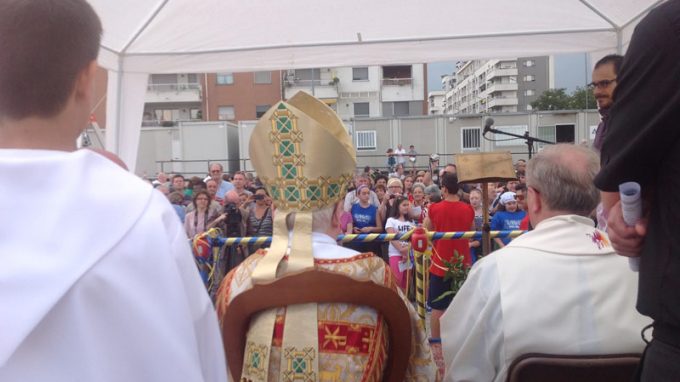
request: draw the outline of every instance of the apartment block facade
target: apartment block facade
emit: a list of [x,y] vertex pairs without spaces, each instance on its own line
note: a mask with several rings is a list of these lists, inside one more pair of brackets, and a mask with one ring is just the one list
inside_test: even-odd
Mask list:
[[[278,100],[291,98],[297,91],[305,91],[326,102],[344,120],[348,122],[356,118],[414,116],[428,114],[427,81],[426,65],[422,64],[406,65],[304,69],[239,73],[215,73],[203,74],[191,73],[151,74],[148,79],[142,126],[147,127],[176,127],[180,121],[250,121],[258,119]],[[106,72],[102,70],[96,84],[104,97],[106,90]],[[95,110],[98,122],[105,128],[105,102]]]
[[304,91],[322,100],[337,112],[341,119],[348,121],[355,118],[413,116],[427,114],[427,103],[426,66],[422,64],[408,65],[299,69],[283,71],[283,79],[284,95],[286,99],[299,91]]
[[446,114],[468,114],[518,112],[531,110],[530,103],[537,99],[545,90],[554,87],[554,74],[552,57],[544,56],[507,59],[483,60],[476,60],[459,63],[456,68],[456,72],[450,76],[444,76],[442,82],[446,92],[444,109]]

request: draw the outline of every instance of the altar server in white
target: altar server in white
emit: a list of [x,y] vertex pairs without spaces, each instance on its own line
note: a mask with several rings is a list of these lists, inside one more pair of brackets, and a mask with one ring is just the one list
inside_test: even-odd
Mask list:
[[197,272],[182,226],[171,206],[161,193],[103,156],[89,150],[76,150],[75,140],[86,125],[92,105],[93,81],[102,28],[98,17],[85,0],[0,0],[0,191],[0,381],[226,381],[226,368],[215,312]]
[[515,358],[527,353],[543,353],[573,355],[586,355],[620,353],[640,353],[645,348],[639,332],[651,321],[635,311],[637,274],[630,270],[627,260],[614,252],[606,234],[596,229],[590,215],[599,201],[599,194],[592,181],[599,169],[597,156],[587,148],[573,145],[556,145],[545,149],[529,162],[527,169],[528,211],[534,230],[515,239],[507,246],[478,261],[466,281],[441,320],[442,339],[447,381],[505,381],[509,366]]

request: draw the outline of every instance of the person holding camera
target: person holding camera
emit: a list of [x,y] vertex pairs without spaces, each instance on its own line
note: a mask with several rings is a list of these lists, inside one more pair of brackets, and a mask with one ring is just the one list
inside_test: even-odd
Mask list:
[[[221,214],[216,217],[209,223],[208,228],[216,228],[220,229],[224,237],[241,237],[245,236],[245,230],[246,226],[245,222],[244,215],[239,207],[240,199],[236,192],[233,190],[225,193],[224,206]],[[222,251],[219,261],[218,268],[221,273],[214,280],[220,281],[221,277],[240,264],[245,258],[245,249],[239,245],[230,245],[222,247]]]
[[[270,202],[270,198],[265,188],[260,187],[255,189],[255,193],[250,196],[245,206],[241,209],[246,225],[246,235],[249,237],[265,237],[272,236],[273,228],[273,208]],[[270,246],[267,244],[248,244],[248,254],[252,254],[260,248]]]

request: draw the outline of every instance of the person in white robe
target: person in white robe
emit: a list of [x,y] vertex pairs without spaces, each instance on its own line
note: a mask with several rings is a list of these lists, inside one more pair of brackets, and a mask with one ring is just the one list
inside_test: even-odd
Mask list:
[[640,335],[641,330],[652,321],[635,311],[637,274],[629,268],[627,260],[615,253],[605,232],[596,229],[590,215],[600,200],[592,180],[599,169],[597,156],[587,148],[571,145],[556,145],[545,149],[529,162],[527,173],[528,197],[528,213],[535,229],[515,239],[507,246],[478,261],[473,267],[468,278],[441,319],[442,340],[446,369],[445,381],[505,381],[509,365],[519,356],[529,353],[543,353],[569,355],[590,355],[620,353],[641,353],[645,345]]
[[179,219],[164,195],[105,156],[90,150],[76,150],[76,139],[86,125],[93,102],[93,82],[101,32],[100,20],[86,0],[0,0],[0,32],[3,49],[0,59],[0,255],[0,381],[226,381],[226,367],[216,315],[199,276]]

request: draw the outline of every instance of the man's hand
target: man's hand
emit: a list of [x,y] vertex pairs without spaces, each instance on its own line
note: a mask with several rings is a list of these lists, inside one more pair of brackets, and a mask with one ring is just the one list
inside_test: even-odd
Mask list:
[[620,200],[609,210],[607,226],[607,232],[613,247],[618,254],[627,257],[639,257],[646,234],[648,221],[644,218],[637,222],[635,226],[627,226],[624,220]]

